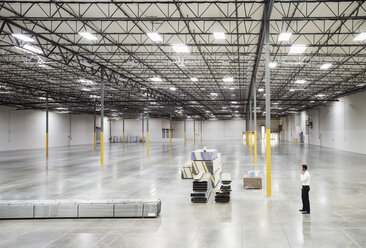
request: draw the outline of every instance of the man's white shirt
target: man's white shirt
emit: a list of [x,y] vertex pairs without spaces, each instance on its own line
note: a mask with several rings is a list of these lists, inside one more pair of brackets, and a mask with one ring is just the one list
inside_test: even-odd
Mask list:
[[310,175],[308,171],[305,171],[304,174],[301,174],[301,182],[303,186],[309,186],[310,184]]

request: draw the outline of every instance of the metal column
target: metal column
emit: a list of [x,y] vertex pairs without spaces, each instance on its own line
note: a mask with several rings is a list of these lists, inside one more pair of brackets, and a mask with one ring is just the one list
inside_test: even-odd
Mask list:
[[172,149],[172,115],[170,112],[170,149]]
[[96,151],[96,104],[94,101],[94,125],[93,123],[94,127],[94,151]]
[[200,141],[202,147],[202,139],[203,125],[202,126],[203,121],[201,119],[200,126]]
[[266,111],[266,149],[267,171],[267,196],[271,196],[271,146],[270,142],[271,138],[271,125],[270,127],[271,122],[270,101],[271,92],[270,91],[270,71],[269,64],[270,60],[269,33],[269,18],[268,15],[265,21],[265,85],[266,97],[265,101]]
[[49,142],[49,136],[48,138],[49,129],[48,124],[49,126],[48,110],[48,91],[46,94],[46,157],[48,160],[48,156]]
[[141,118],[142,128],[142,143],[144,143],[144,113],[143,113]]
[[249,119],[249,140],[250,152],[251,156],[253,154],[252,143],[252,130],[253,132],[252,127],[252,101],[250,98],[249,103],[249,116],[250,114]]
[[253,94],[254,112],[254,146],[254,163],[256,166],[257,162],[257,113],[256,92],[257,94],[256,85],[256,80],[254,77],[253,86]]
[[147,151],[147,155],[149,155],[149,96],[147,91],[147,111],[146,126],[146,143]]
[[244,130],[246,130],[245,134],[246,144],[247,145],[249,146],[249,140],[248,136],[249,126],[249,117],[248,113],[246,113],[245,120],[246,125],[246,129]]
[[123,129],[123,134],[122,141],[124,146],[125,142],[125,115],[124,113],[122,118],[124,119],[122,119]]
[[196,135],[195,130],[195,119],[193,119],[193,129],[194,133],[193,131],[194,135],[193,137],[194,143],[195,145],[195,139]]
[[100,162],[102,166],[104,163],[104,80],[103,82],[104,74],[104,69],[102,66],[101,71],[101,93],[100,91],[101,97],[100,96],[101,105],[100,114],[101,122],[100,141],[100,151],[101,149],[100,158]]
[[184,145],[186,145],[186,116],[184,116]]

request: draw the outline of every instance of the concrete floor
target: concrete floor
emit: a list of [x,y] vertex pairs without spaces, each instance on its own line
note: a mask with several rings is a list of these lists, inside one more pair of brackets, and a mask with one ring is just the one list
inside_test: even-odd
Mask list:
[[[81,146],[69,148],[51,148],[48,162],[44,159],[44,150],[35,150],[0,152],[0,199],[102,199],[125,198],[160,198],[162,202],[162,212],[160,217],[155,219],[87,219],[33,220],[0,220],[0,247],[150,247],[272,247],[366,247],[366,164],[366,156],[317,147],[297,146],[290,144],[273,144],[272,153],[272,198],[266,198],[265,184],[263,190],[243,190],[242,176],[253,167],[253,158],[249,156],[249,150],[239,141],[219,141],[210,143],[209,147],[216,148],[222,153],[224,161],[224,171],[232,172],[232,199],[230,204],[216,204],[212,195],[208,204],[192,204],[189,197],[193,181],[180,179],[180,167],[189,157],[190,151],[194,148],[192,143],[186,147],[176,142],[171,153],[168,142],[151,144],[150,157],[146,157],[144,147],[140,144],[127,144],[123,149],[122,144],[105,144],[105,165],[100,167],[98,153],[93,151],[92,146]],[[312,215],[302,215],[297,211],[301,207],[299,173],[302,162],[307,162],[312,177],[310,196]],[[258,169],[264,172],[265,164],[264,147],[260,145]]]

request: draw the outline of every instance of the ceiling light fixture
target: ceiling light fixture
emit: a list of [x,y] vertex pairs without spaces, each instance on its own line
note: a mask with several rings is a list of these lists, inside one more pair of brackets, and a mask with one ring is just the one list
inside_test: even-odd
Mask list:
[[88,85],[94,84],[95,83],[91,80],[87,79],[79,79],[78,82],[83,84]]
[[88,32],[79,32],[79,35],[88,40],[97,40],[97,37],[95,35]]
[[277,65],[277,63],[275,62],[270,62],[269,64],[269,68],[275,68]]
[[292,34],[293,33],[286,32],[281,33],[279,34],[278,41],[287,41],[291,38]]
[[93,89],[90,88],[84,87],[80,90],[89,92]]
[[231,101],[232,104],[237,104],[239,102],[235,101]]
[[27,42],[35,42],[35,40],[31,38],[30,37],[23,34],[16,34],[14,33],[11,35],[17,39]]
[[290,47],[289,54],[299,54],[304,53],[307,47],[307,46],[302,44],[300,45],[293,45]]
[[189,79],[192,81],[195,82],[199,81],[198,80],[198,78],[194,77],[193,77]]
[[333,65],[330,63],[326,63],[322,65],[321,65],[320,69],[323,70],[327,70],[328,69]]
[[190,51],[189,47],[187,45],[183,44],[173,44],[172,47],[175,52],[180,53],[189,53]]
[[295,91],[295,89],[291,89],[288,91],[293,92]]
[[259,88],[258,91],[259,92],[263,92],[265,90],[263,88]]
[[355,41],[361,41],[366,40],[366,32],[364,32],[359,34],[352,40]]
[[210,93],[210,95],[214,97],[218,96],[218,93]]
[[319,94],[315,96],[319,97],[324,97],[326,95],[322,94]]
[[305,80],[296,80],[295,83],[298,84],[303,84],[307,81]]
[[25,49],[29,51],[34,53],[43,54],[43,51],[40,49],[30,44],[26,44],[22,47]]
[[147,36],[153,41],[156,42],[162,42],[162,40],[163,40],[161,35],[159,33],[155,32],[150,32],[148,34],[147,32]]
[[162,79],[159,77],[154,77],[149,79],[152,81],[155,82],[162,82]]
[[177,88],[173,87],[168,88],[172,91],[176,91],[176,89]]
[[233,87],[228,88],[231,90],[235,90],[235,88]]
[[225,33],[221,32],[214,32],[213,34],[215,38],[215,39],[220,40],[225,40]]
[[225,82],[232,82],[235,80],[231,77],[224,77],[223,80]]

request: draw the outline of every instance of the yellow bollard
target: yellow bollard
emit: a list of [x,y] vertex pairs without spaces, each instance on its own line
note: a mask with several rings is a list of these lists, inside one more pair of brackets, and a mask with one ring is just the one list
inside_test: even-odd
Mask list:
[[270,137],[271,133],[270,129],[267,129],[266,132],[266,148],[267,166],[267,196],[271,196],[271,150]]

